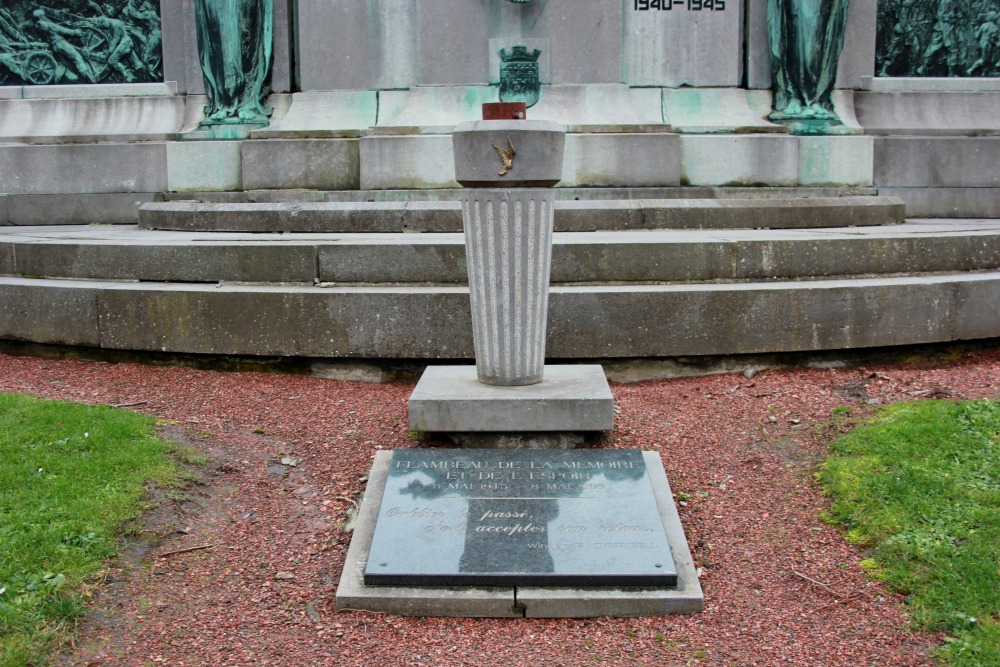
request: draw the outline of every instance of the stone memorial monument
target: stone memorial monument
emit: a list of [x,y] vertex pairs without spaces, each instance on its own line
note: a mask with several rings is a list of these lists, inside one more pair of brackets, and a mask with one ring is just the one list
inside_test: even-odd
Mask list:
[[[560,617],[700,612],[703,599],[659,456],[634,450],[578,451],[539,449],[534,435],[520,442],[526,449],[398,450],[377,457],[337,593],[337,607],[420,615]],[[552,245],[554,191],[562,166],[565,132],[554,122],[524,120],[524,104],[484,104],[484,119],[511,114],[518,120],[484,120],[460,124],[453,133],[455,170],[463,189],[462,203],[476,367],[428,367],[409,401],[411,429],[439,431],[542,431],[611,428],[613,403],[601,366],[545,366],[545,328]]]
[[[457,441],[496,445],[546,446],[555,440],[529,434],[610,430],[613,420],[613,402],[603,371],[598,365],[544,366],[555,194],[552,188],[561,178],[565,132],[556,122],[521,120],[476,120],[458,125],[452,135],[456,178],[463,185],[462,202],[476,367],[428,367],[409,400],[410,429],[414,431],[448,433]],[[513,441],[500,435],[513,432],[524,436]],[[484,104],[484,116],[490,112],[499,105]],[[485,440],[469,434],[490,434]]]

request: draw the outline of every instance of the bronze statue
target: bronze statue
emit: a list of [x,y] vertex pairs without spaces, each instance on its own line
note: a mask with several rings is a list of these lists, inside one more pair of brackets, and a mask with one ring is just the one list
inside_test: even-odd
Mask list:
[[832,95],[836,78],[838,63],[843,46],[849,0],[768,0],[768,21],[774,103],[770,119],[775,120],[814,120],[834,123],[839,122],[833,108]]
[[273,0],[195,0],[197,40],[208,102],[205,108],[205,119],[201,125],[237,124],[266,125],[273,109],[265,102],[270,90],[273,32]]

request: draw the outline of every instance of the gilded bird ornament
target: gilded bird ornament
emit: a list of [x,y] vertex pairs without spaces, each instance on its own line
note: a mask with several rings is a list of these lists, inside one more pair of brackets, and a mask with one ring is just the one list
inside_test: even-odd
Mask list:
[[491,144],[499,156],[502,163],[502,168],[498,175],[500,176],[504,176],[511,170],[514,156],[517,154],[509,138],[508,139],[508,151],[495,144]]

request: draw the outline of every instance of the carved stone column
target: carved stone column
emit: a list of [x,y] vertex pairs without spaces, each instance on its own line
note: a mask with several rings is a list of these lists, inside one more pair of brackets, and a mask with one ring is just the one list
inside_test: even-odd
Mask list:
[[514,386],[540,383],[543,378],[549,276],[551,256],[554,192],[552,188],[561,177],[565,133],[559,125],[548,121],[494,120],[459,124],[453,135],[456,180],[466,187],[462,199],[477,375],[480,384]]

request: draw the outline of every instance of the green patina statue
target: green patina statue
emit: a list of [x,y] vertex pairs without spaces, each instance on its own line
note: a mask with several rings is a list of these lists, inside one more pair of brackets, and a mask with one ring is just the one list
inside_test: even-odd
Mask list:
[[153,82],[163,80],[159,4],[150,0],[64,0],[58,3],[44,3],[31,0],[6,0],[0,11],[0,84],[17,85],[38,84]]
[[817,125],[836,125],[840,122],[834,111],[832,96],[837,73],[838,62],[843,46],[849,0],[768,0],[767,12],[774,102],[770,119],[778,121],[818,121]]
[[1000,77],[1000,3],[994,0],[880,0],[878,7],[878,24],[876,54],[876,70],[879,76],[978,77]]
[[273,0],[195,0],[197,42],[208,101],[202,126],[221,125],[267,125],[272,111],[266,100],[270,91],[273,33]]

